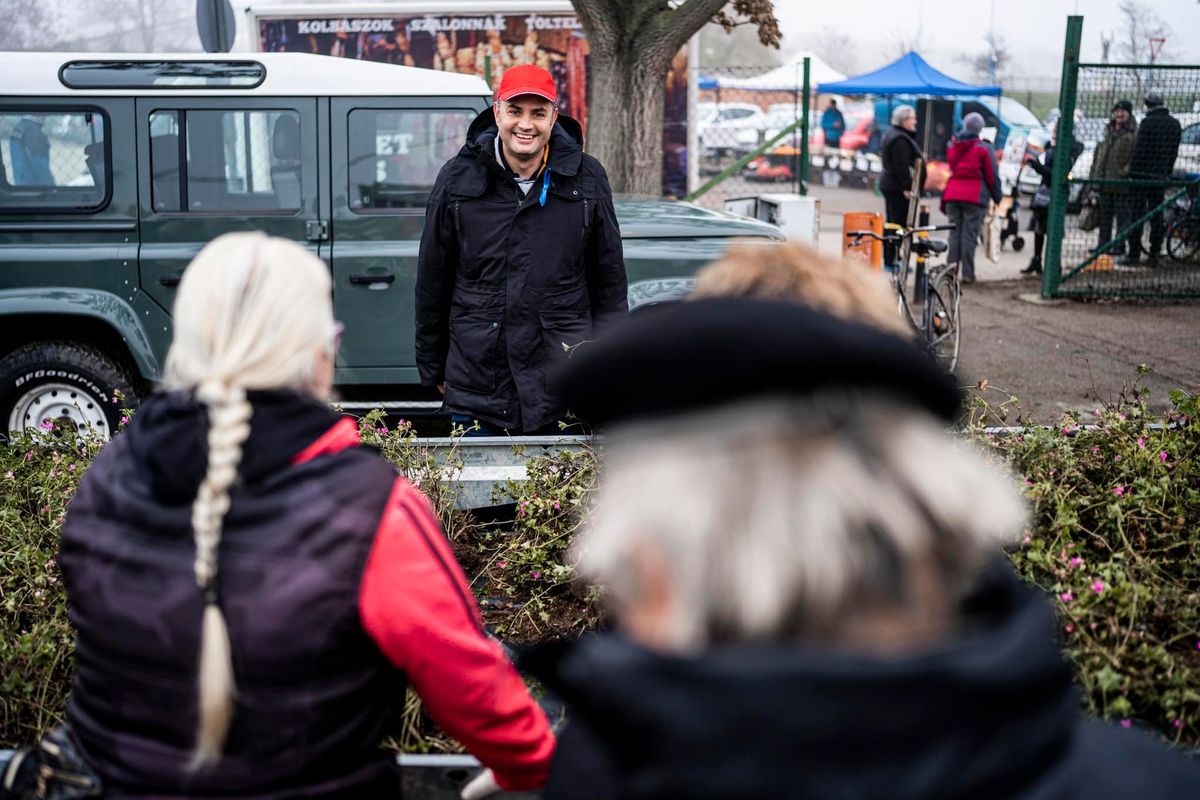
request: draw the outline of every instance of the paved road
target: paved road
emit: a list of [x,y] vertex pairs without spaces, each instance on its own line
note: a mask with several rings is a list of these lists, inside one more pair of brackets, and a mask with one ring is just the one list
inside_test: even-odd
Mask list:
[[1151,405],[1160,410],[1169,404],[1167,391],[1177,388],[1200,390],[1200,303],[1083,302],[1071,300],[1045,302],[1035,299],[1039,284],[1028,278],[1023,281],[988,281],[965,287],[962,306],[963,334],[958,374],[965,384],[984,380],[1019,397],[1022,408],[1040,422],[1055,422],[1064,410],[1092,411],[1097,400],[1115,401],[1124,386],[1137,378],[1137,365],[1145,363],[1154,369],[1141,383],[1151,389]]
[[[978,283],[965,287],[962,308],[963,334],[959,373],[964,384],[984,380],[1019,397],[1023,409],[1039,422],[1055,422],[1064,410],[1092,411],[1097,400],[1115,400],[1124,385],[1137,378],[1137,364],[1150,364],[1155,371],[1141,382],[1151,389],[1151,404],[1160,410],[1168,405],[1168,389],[1200,390],[1200,303],[1111,301],[1087,302],[1068,300],[1045,302],[1037,300],[1041,280],[1020,276],[1020,271],[1028,262],[1033,237],[1021,225],[1028,242],[1022,254],[1004,250],[998,263],[988,262],[980,249],[977,260]],[[815,186],[812,193],[822,200],[820,251],[840,254],[841,215],[852,210],[882,210],[882,199],[866,191]],[[935,223],[945,219],[936,211],[936,201],[932,201]]]

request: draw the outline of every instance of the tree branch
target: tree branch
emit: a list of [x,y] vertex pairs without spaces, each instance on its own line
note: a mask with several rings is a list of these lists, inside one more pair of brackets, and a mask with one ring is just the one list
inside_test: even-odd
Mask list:
[[671,54],[686,44],[695,33],[711,20],[713,16],[725,6],[728,0],[687,0],[668,14],[659,16],[655,23],[665,29],[666,38]]

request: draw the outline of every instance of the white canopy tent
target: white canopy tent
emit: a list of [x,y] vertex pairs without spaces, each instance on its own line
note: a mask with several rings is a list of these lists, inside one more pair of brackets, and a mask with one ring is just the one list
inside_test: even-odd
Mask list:
[[701,78],[700,87],[706,89],[735,89],[753,91],[794,91],[801,85],[803,78],[803,59],[807,56],[810,60],[810,85],[815,90],[817,84],[844,80],[846,76],[830,66],[814,53],[803,51],[794,55],[782,65],[761,75],[749,78],[724,75]]

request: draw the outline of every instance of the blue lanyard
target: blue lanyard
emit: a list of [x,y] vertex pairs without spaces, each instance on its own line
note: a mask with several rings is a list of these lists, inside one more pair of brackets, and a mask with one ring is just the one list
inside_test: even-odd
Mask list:
[[551,169],[548,163],[543,174],[542,185],[539,198],[539,204],[544,207],[547,201],[548,191],[550,184],[550,175]]

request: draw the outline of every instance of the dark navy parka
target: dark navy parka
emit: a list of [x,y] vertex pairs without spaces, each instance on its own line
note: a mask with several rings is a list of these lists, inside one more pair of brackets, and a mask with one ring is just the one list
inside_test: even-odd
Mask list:
[[464,148],[442,168],[430,196],[419,256],[416,295],[416,360],[423,385],[445,384],[445,411],[465,414],[512,431],[534,431],[560,418],[566,409],[547,378],[572,348],[627,314],[627,284],[619,231],[607,176],[599,162],[582,151],[582,131],[577,121],[560,115],[552,131],[546,175],[540,173],[527,196],[520,191],[510,170],[495,159],[496,123],[490,107],[471,124]]

